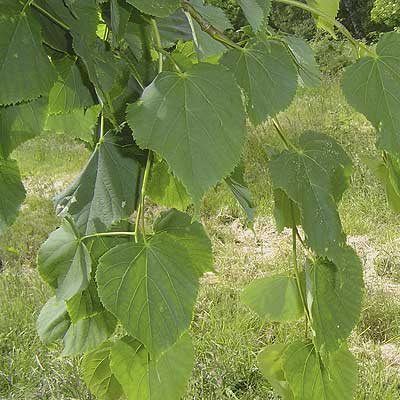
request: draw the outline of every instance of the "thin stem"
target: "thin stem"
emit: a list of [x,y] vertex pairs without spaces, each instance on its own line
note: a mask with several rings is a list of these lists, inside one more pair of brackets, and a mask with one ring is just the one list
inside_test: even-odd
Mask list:
[[100,140],[103,138],[104,134],[104,113],[102,110],[100,118],[100,128],[99,132]]
[[22,13],[24,13],[26,9],[32,5],[33,0],[28,0],[25,4],[21,12]]
[[290,149],[295,151],[298,152],[299,150],[285,135],[281,125],[280,124],[277,118],[276,117],[271,119],[275,128],[279,136],[287,149]]
[[163,70],[163,53],[158,49],[162,49],[162,43],[160,34],[156,20],[153,17],[151,20],[151,24],[154,36],[154,40],[156,44],[157,51],[159,52],[159,58],[158,73],[161,73]]
[[141,193],[141,197],[140,206],[138,211],[139,215],[139,220],[140,218],[140,213],[141,215],[142,228],[142,232],[143,238],[145,243],[147,243],[146,239],[145,226],[144,212],[145,208],[145,201],[147,185],[149,179],[152,162],[153,154],[149,149],[146,165],[142,186]]
[[31,5],[44,15],[57,24],[64,29],[68,31],[70,30],[70,27],[59,20],[51,14],[49,12],[38,5],[36,3],[32,2]]
[[225,45],[226,47],[235,49],[241,51],[244,49],[230,39],[206,20],[203,17],[187,0],[182,0],[181,3],[182,9],[187,13],[200,25],[201,29],[215,40]]
[[105,237],[124,236],[134,236],[134,232],[106,232],[102,233],[98,233],[85,236],[80,239],[83,240],[87,240],[92,238],[101,237]]
[[326,21],[330,23],[334,26],[346,37],[356,50],[358,55],[358,51],[361,47],[365,51],[371,56],[376,57],[376,54],[372,51],[365,45],[355,39],[347,28],[341,23],[334,18],[327,14],[315,8],[308,5],[297,0],[273,0],[277,2],[288,5],[302,9],[311,13],[312,14],[322,18]]
[[182,70],[175,60],[169,52],[164,50],[165,49],[160,48],[157,46],[155,46],[155,48],[159,53],[161,58],[163,54],[164,55],[169,59],[177,71],[177,72],[182,73]]
[[135,242],[138,243],[139,239],[139,228],[141,217],[141,209],[142,205],[140,200],[138,207],[135,223],[134,235],[135,237]]

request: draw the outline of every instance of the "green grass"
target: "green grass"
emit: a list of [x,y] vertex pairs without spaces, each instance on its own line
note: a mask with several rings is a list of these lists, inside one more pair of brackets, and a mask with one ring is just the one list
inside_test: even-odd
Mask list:
[[[196,353],[196,364],[185,400],[220,400],[229,399],[256,400],[276,398],[267,382],[257,369],[256,355],[265,344],[290,340],[303,336],[303,323],[263,323],[240,302],[240,293],[243,287],[256,277],[290,269],[290,236],[276,234],[271,216],[273,206],[264,150],[266,144],[281,146],[273,127],[267,124],[252,131],[249,135],[245,153],[248,168],[246,174],[258,208],[256,235],[246,228],[243,214],[225,187],[210,191],[203,205],[202,218],[213,240],[217,275],[204,277],[192,327]],[[351,110],[344,101],[337,81],[325,82],[321,88],[303,91],[292,106],[279,117],[285,132],[293,141],[303,130],[316,130],[328,133],[337,139],[352,156],[356,166],[351,188],[345,196],[340,210],[346,232],[350,235],[374,279],[368,281],[361,319],[350,340],[350,346],[357,358],[360,368],[360,381],[355,400],[400,400],[400,366],[393,361],[400,353],[400,262],[399,255],[400,219],[388,209],[382,188],[360,161],[360,155],[374,155],[375,133],[365,119]],[[76,175],[89,154],[83,147],[64,138],[46,136],[25,144],[14,154],[20,162],[22,173],[30,189],[27,201],[15,225],[3,236],[0,246],[2,269],[0,275],[0,399],[91,399],[79,377],[79,359],[62,359],[58,345],[49,349],[40,344],[35,331],[35,321],[42,305],[49,296],[49,290],[37,277],[35,260],[38,247],[58,223],[52,208],[51,197]],[[383,352],[384,347],[395,353]]]

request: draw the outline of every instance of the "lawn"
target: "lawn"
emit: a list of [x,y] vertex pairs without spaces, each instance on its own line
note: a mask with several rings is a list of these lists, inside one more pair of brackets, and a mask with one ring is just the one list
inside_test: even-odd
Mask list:
[[[290,269],[290,232],[276,233],[272,216],[273,203],[266,164],[265,145],[280,145],[273,126],[266,125],[253,130],[249,135],[245,156],[247,168],[246,175],[258,209],[254,232],[248,228],[243,214],[225,187],[211,190],[204,201],[201,218],[212,238],[217,274],[209,274],[203,278],[192,329],[196,350],[196,365],[185,400],[237,399],[250,400],[275,398],[270,386],[257,369],[255,356],[264,345],[279,342],[287,342],[303,335],[303,323],[263,323],[240,302],[240,293],[243,287],[255,278]],[[350,241],[364,262],[366,287],[363,309],[360,321],[350,340],[350,346],[359,361],[360,380],[355,399],[388,400],[400,399],[400,218],[388,210],[383,189],[360,161],[360,155],[374,155],[375,132],[363,117],[353,112],[341,96],[339,82],[335,79],[325,81],[321,87],[300,92],[295,102],[279,119],[287,135],[294,137],[305,130],[323,131],[335,137],[353,158],[355,166],[351,189],[347,192],[341,205],[341,217]],[[0,399],[91,399],[79,376],[79,359],[62,359],[59,346],[47,348],[40,343],[35,331],[35,321],[41,307],[49,296],[49,290],[37,276],[35,261],[38,248],[59,222],[52,211],[52,197],[73,179],[88,157],[87,149],[65,137],[40,137],[22,146],[15,154],[20,163],[28,193],[28,198],[16,223],[2,238],[0,246],[0,306],[2,313],[0,320]],[[159,210],[151,206],[155,216]]]

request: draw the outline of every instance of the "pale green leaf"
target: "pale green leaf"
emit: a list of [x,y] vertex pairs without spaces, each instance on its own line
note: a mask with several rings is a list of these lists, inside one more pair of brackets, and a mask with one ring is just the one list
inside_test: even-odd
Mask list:
[[297,87],[297,72],[291,56],[286,48],[282,43],[272,40],[260,40],[242,49],[242,51],[232,50],[223,57],[221,62],[233,71],[238,84],[243,88],[246,96],[248,114],[253,124],[259,124],[265,121],[269,117],[274,117],[276,114],[285,109],[290,105],[295,95]]
[[293,400],[293,394],[286,379],[283,369],[283,355],[288,346],[284,344],[273,344],[264,348],[257,358],[259,367],[262,373],[268,380],[271,385],[274,389],[276,393],[286,400]]
[[59,113],[66,114],[78,109],[86,108],[94,104],[94,100],[91,92],[84,80],[83,73],[78,65],[76,60],[71,59],[71,58],[67,56],[55,62],[55,66],[58,73],[58,78],[51,90],[49,94],[49,114],[57,114]]
[[274,321],[292,321],[300,319],[304,314],[304,309],[300,293],[297,286],[296,279],[292,277],[280,275],[276,275],[255,280],[243,290],[241,297],[242,302],[249,307],[265,320]]
[[100,298],[105,307],[117,317],[129,334],[139,339],[145,346],[152,356],[157,357],[164,351],[174,344],[179,337],[191,324],[193,309],[197,296],[199,276],[186,249],[171,236],[165,232],[155,236],[146,244],[137,244],[131,243],[117,246],[101,257],[96,276]]
[[38,270],[43,280],[56,289],[57,298],[61,300],[67,300],[86,289],[89,283],[92,268],[90,255],[85,245],[77,236],[74,228],[69,221],[63,220],[60,228],[53,232],[41,247],[38,254]]
[[180,7],[180,0],[127,0],[127,2],[135,7],[144,13],[160,17],[164,17],[169,15],[173,12]]
[[0,157],[0,193],[4,194],[0,198],[0,233],[4,232],[4,230],[14,222],[18,214],[20,207],[25,199],[25,190],[21,180],[20,172],[16,161],[11,159],[4,159]]
[[119,146],[112,135],[108,133],[97,146],[94,152],[80,175],[65,192],[57,196],[56,201],[57,215],[71,215],[81,234],[90,234],[100,231],[105,231],[115,222],[128,217],[134,212],[137,200],[141,170],[141,166],[132,153],[129,146]]
[[[167,161],[178,179],[182,181],[195,203],[199,204],[206,190],[217,183],[231,172],[239,161],[245,137],[245,120],[240,91],[233,80],[232,75],[220,66],[201,63],[195,65],[185,73],[165,72],[159,75],[151,85],[146,88],[140,102],[128,106],[128,122],[133,130],[133,134],[139,146],[156,151]],[[226,107],[226,98],[229,98],[229,107]]]
[[269,162],[269,169],[274,188],[282,189],[288,196],[299,207],[301,215],[301,221],[308,245],[320,256],[328,256],[333,262],[337,253],[346,242],[337,208],[337,204],[348,186],[352,168],[351,160],[340,146],[330,137],[323,134],[310,132],[304,134],[300,137],[299,150],[286,150]]
[[31,100],[48,93],[52,86],[56,77],[54,69],[41,44],[40,25],[26,14],[8,18],[0,17],[0,79],[1,83],[0,100],[0,104],[12,104],[26,100]]
[[70,325],[70,321],[64,301],[58,301],[55,297],[51,297],[41,310],[37,320],[37,329],[39,337],[44,344],[48,345],[59,339],[63,338]]
[[251,26],[254,32],[258,32],[263,26],[266,21],[271,9],[271,0],[238,0],[238,3]]
[[298,342],[291,343],[286,349],[283,356],[283,369],[287,380],[296,400],[352,400],[357,383],[357,364],[352,354],[344,347],[329,356],[326,360],[322,360],[311,342]]
[[192,222],[191,217],[187,214],[174,210],[169,210],[169,211],[162,213],[156,220],[154,224],[154,232],[159,233],[165,232],[173,237],[175,241],[182,245],[186,248],[194,266],[197,270],[201,277],[206,272],[210,272],[214,271],[213,264],[213,258],[211,242],[202,224],[196,221]]
[[17,105],[12,105],[0,108],[0,153],[4,157],[8,157],[9,154],[22,143],[39,135],[43,132],[46,118],[47,116],[47,102],[46,98],[41,98],[25,103],[21,103]]
[[[328,16],[335,19],[339,10],[339,6],[340,0],[306,0],[309,5],[310,6],[322,12]],[[334,27],[332,23],[328,21],[324,18],[320,16],[315,16],[316,24],[317,22],[317,27],[324,29],[330,33],[334,36]]]
[[83,378],[91,393],[95,395],[98,400],[118,400],[123,394],[121,386],[110,369],[111,350],[114,344],[108,341],[92,351],[84,355],[81,366],[83,373]]
[[155,202],[159,205],[166,207],[173,208],[183,211],[185,211],[192,202],[191,198],[187,193],[185,188],[179,180],[173,176],[169,169],[168,165],[164,160],[155,164],[152,169],[150,180],[148,184],[147,195]]
[[400,113],[398,112],[400,105],[400,33],[387,33],[382,36],[376,48],[376,57],[367,56],[362,58],[354,65],[346,68],[343,78],[342,87],[347,100],[356,110],[364,114],[380,132],[378,146],[383,149],[396,156],[400,153]]
[[348,247],[343,247],[343,249],[336,254],[335,259],[336,265],[327,261],[318,261],[307,270],[307,298],[308,306],[312,322],[312,327],[314,331],[314,343],[318,350],[323,351],[334,352],[349,335],[359,320],[361,309],[362,298],[363,276],[362,266],[356,254],[352,248]]
[[183,396],[194,365],[194,351],[191,339],[188,334],[184,334],[179,340],[156,360],[151,359],[143,345],[132,338],[126,337],[115,343],[111,351],[111,369],[123,388],[128,400],[175,400],[179,399]]

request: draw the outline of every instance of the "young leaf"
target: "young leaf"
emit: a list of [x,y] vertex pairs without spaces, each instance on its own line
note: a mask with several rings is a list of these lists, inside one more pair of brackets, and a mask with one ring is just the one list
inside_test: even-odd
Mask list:
[[16,161],[11,159],[4,159],[0,157],[0,193],[4,193],[0,198],[0,233],[4,232],[4,230],[14,222],[18,214],[21,205],[25,199],[25,190],[21,180],[20,172]]
[[158,357],[167,349],[174,344],[180,336],[191,324],[193,309],[197,296],[199,276],[186,249],[171,236],[166,233],[162,233],[153,237],[147,244],[137,244],[131,243],[117,246],[101,257],[96,276],[100,298],[102,302],[120,321],[129,334],[139,339],[146,347],[152,357]]
[[43,280],[56,289],[56,295],[59,300],[67,300],[84,290],[89,284],[92,266],[90,255],[85,245],[76,234],[75,230],[69,221],[63,220],[61,227],[52,233],[46,241],[41,247],[38,254],[38,266],[39,272]]
[[47,110],[48,102],[46,98],[40,98],[30,102],[22,103],[0,108],[0,135],[1,139],[0,146],[0,154],[5,158],[7,158],[11,152],[24,142],[41,134],[44,129],[45,122],[47,115]]
[[37,98],[48,93],[52,86],[56,77],[54,69],[41,44],[40,25],[26,14],[8,18],[0,17],[0,79],[1,83],[0,100],[0,104],[6,105]]
[[232,50],[223,57],[221,62],[233,71],[238,84],[242,87],[246,95],[247,109],[251,122],[257,125],[265,121],[268,117],[272,117],[289,106],[294,98],[297,87],[297,72],[291,56],[284,45],[279,42],[271,40],[269,41],[258,41],[240,51],[236,50]]
[[[335,18],[339,10],[339,4],[340,0],[306,0],[309,5],[314,8],[333,18]],[[328,21],[324,18],[320,16],[316,16],[315,19],[318,27],[324,29],[328,32],[335,36],[334,31],[334,27],[332,23]]]
[[63,338],[70,325],[70,320],[67,311],[65,301],[58,301],[55,297],[51,297],[47,302],[42,309],[37,320],[37,329],[39,337],[44,344],[48,345],[59,339]]
[[206,272],[214,271],[213,264],[213,258],[211,242],[202,224],[196,221],[192,223],[190,215],[174,210],[170,210],[161,214],[154,223],[154,233],[160,233],[165,232],[172,236],[176,242],[184,246],[188,252],[188,254],[192,261],[193,265],[201,276]]
[[352,169],[352,162],[342,148],[330,137],[322,134],[309,132],[301,136],[298,151],[290,150],[284,150],[281,155],[269,161],[269,169],[274,187],[283,190],[291,200],[295,202],[301,211],[301,220],[306,236],[307,243],[319,256],[328,256],[332,261],[337,253],[345,243],[345,238],[336,206],[348,185]]
[[84,380],[91,392],[93,394],[100,400],[119,400],[123,394],[122,388],[110,368],[111,350],[114,344],[108,341],[100,345],[99,347],[88,353],[83,358],[81,367],[83,372],[83,376]]
[[125,337],[114,344],[111,353],[111,370],[121,384],[128,400],[176,400],[183,396],[194,365],[194,351],[191,339],[188,334],[184,334],[182,337],[156,360],[152,359],[142,344],[130,337]]
[[380,132],[378,143],[379,148],[386,150],[393,155],[400,155],[400,115],[398,111],[400,106],[400,33],[387,33],[381,37],[376,48],[376,57],[367,56],[362,58],[354,65],[346,68],[343,78],[342,88],[348,102],[358,111],[364,114]]
[[311,342],[302,342],[298,341],[289,345],[286,349],[283,355],[283,369],[287,380],[296,400],[352,400],[357,383],[357,365],[353,356],[346,347],[343,347],[328,357],[326,361],[321,359]]
[[238,0],[238,3],[251,26],[254,32],[258,32],[263,26],[266,21],[271,9],[271,0]]
[[[145,89],[140,102],[128,106],[127,120],[133,131],[133,135],[140,147],[156,151],[167,161],[176,175],[183,183],[196,204],[199,204],[206,190],[217,183],[231,172],[239,161],[245,137],[245,117],[239,88],[234,82],[230,73],[220,66],[201,63],[195,65],[185,73],[164,72],[158,76],[152,84]],[[229,98],[229,107],[226,107],[226,98]]]
[[180,7],[180,0],[127,0],[127,2],[135,7],[144,13],[160,17],[165,17],[169,15],[173,12]]
[[98,145],[80,175],[67,190],[56,197],[56,210],[58,215],[70,215],[74,220],[81,234],[90,234],[100,231],[106,231],[115,222],[130,216],[135,209],[138,195],[138,189],[141,173],[141,165],[129,152],[127,147],[123,148],[116,143],[116,139],[108,133]]
[[338,349],[342,342],[348,337],[358,321],[360,316],[362,299],[363,275],[361,263],[353,249],[349,247],[345,247],[338,252],[335,258],[336,265],[327,261],[319,260],[307,272],[307,298],[308,306],[312,320],[312,327],[315,333],[314,340],[314,344],[319,351],[323,351],[332,352]]
[[185,188],[179,180],[173,176],[173,175],[169,170],[168,164],[163,160],[155,164],[152,169],[151,176],[148,186],[147,193],[150,198],[159,205],[166,207],[175,208],[184,212],[192,202],[191,198],[187,193]]
[[300,293],[297,286],[296,279],[288,276],[277,275],[255,280],[246,287],[241,296],[241,301],[258,314],[263,320],[278,321],[292,321],[300,319],[304,313],[304,309]]
[[294,399],[292,391],[290,389],[283,370],[283,355],[288,346],[285,344],[273,344],[264,348],[257,358],[258,360],[258,365],[262,373],[267,379],[278,395],[282,396],[286,400],[292,400]]

